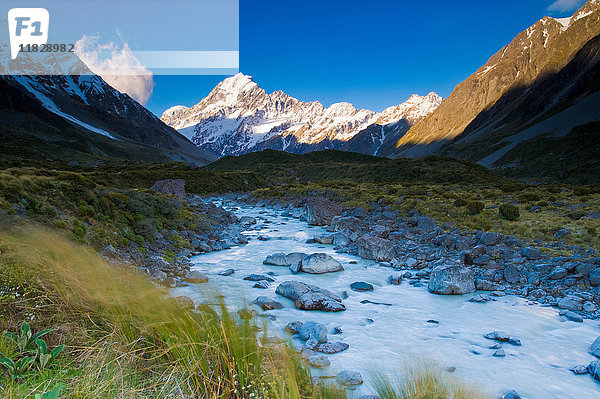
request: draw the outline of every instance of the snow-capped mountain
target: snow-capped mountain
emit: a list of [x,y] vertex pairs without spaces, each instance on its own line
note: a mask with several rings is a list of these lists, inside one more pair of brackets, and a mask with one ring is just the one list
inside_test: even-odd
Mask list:
[[[218,156],[235,155],[269,148],[299,153],[330,148],[340,148],[362,132],[373,126],[390,126],[402,120],[409,126],[420,120],[437,108],[441,102],[441,98],[433,92],[424,97],[413,95],[403,104],[389,108],[380,113],[356,108],[351,104],[345,102],[333,104],[327,108],[317,101],[309,102],[300,101],[279,90],[269,94],[255,83],[251,77],[240,73],[219,83],[206,98],[191,108],[179,105],[166,110],[161,117],[162,121],[178,130],[198,146],[209,151]],[[368,153],[376,153],[370,147]]]
[[[22,53],[15,61],[1,55],[9,50],[4,44],[0,50],[0,110],[4,112],[0,127],[13,134],[6,136],[17,144],[27,140],[45,142],[44,150],[57,145],[63,154],[69,153],[68,158],[83,154],[87,154],[97,158],[108,157],[154,161],[176,160],[204,164],[214,160],[214,156],[198,148],[175,130],[167,126],[143,106],[126,94],[120,92],[109,85],[99,76],[95,75],[72,53]],[[42,151],[52,159],[58,157],[57,151]],[[27,71],[28,75],[9,75],[11,71]],[[64,71],[59,75],[52,75],[57,71]]]

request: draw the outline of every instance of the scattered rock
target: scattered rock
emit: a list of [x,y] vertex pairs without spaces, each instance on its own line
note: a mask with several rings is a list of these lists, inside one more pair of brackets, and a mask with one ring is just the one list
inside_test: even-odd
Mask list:
[[316,355],[312,356],[309,356],[307,359],[308,363],[313,367],[318,368],[322,368],[326,367],[330,365],[330,361],[327,356],[323,355]]
[[588,374],[589,372],[588,368],[584,365],[579,365],[572,367],[570,370],[575,374],[580,375],[584,374]]
[[297,309],[304,310],[317,310],[337,312],[345,310],[345,307],[342,303],[342,299],[337,295],[327,290],[300,282],[294,281],[287,281],[277,286],[276,293],[294,301]]
[[333,354],[341,352],[349,348],[349,345],[343,342],[339,341],[335,342],[330,342],[318,344],[318,345],[314,347],[314,350],[318,352],[329,354]]
[[387,239],[374,236],[361,236],[356,242],[358,254],[361,258],[380,261],[389,261],[393,258],[395,250],[393,242]]
[[595,379],[600,381],[600,361],[592,361],[588,366],[588,370],[589,372]]
[[181,179],[166,179],[164,180],[160,180],[155,182],[151,189],[158,193],[160,193],[172,195],[179,199],[185,199],[186,194],[185,189],[185,180]]
[[341,214],[342,210],[340,206],[333,202],[323,197],[310,197],[306,202],[305,208],[306,212],[306,217],[309,225],[322,226],[331,224],[332,218]]
[[288,262],[284,253],[277,253],[275,254],[269,255],[263,262],[263,264],[267,265],[280,266],[291,266]]
[[346,386],[354,386],[362,384],[363,382],[362,376],[359,372],[350,370],[345,370],[337,374],[336,379],[339,385]]
[[299,331],[300,337],[302,340],[306,341],[314,339],[319,343],[327,343],[327,328],[323,324],[311,321],[308,321],[303,324]]
[[253,282],[262,281],[274,282],[275,280],[270,277],[264,275],[256,274],[251,274],[247,276],[242,279],[248,281],[255,281]]
[[229,276],[235,273],[234,269],[227,269],[218,273],[220,274],[218,275],[225,276]]
[[506,356],[505,351],[501,348],[494,352],[492,356],[497,357],[504,357]]
[[301,321],[293,321],[289,323],[288,323],[285,328],[285,331],[291,334],[299,334],[301,328],[304,323]]
[[490,300],[490,298],[486,295],[484,295],[478,294],[469,299],[469,302],[482,303],[484,303]]
[[334,238],[332,235],[317,235],[319,236],[314,236],[313,240],[317,243],[326,245],[333,244]]
[[511,390],[509,391],[505,391],[500,398],[501,399],[521,399],[520,395],[516,392],[518,391]]
[[583,309],[582,302],[583,302],[582,298],[579,297],[574,295],[567,295],[559,300],[557,304],[558,308],[561,309],[565,309],[573,311],[579,311]]
[[442,295],[460,295],[475,292],[475,285],[472,273],[469,269],[456,265],[443,265],[434,268],[431,274],[428,286],[430,292]]
[[326,273],[342,271],[344,270],[341,264],[330,256],[324,253],[315,253],[301,260],[300,265],[300,271],[311,274],[322,274]]
[[359,302],[362,304],[373,304],[378,305],[391,306],[393,305],[389,303],[377,302],[372,301],[368,300],[363,300]]
[[398,273],[395,274],[390,276],[389,276],[388,280],[389,284],[394,285],[400,285],[402,281],[402,274]]
[[521,346],[521,341],[517,338],[511,336],[503,332],[495,331],[483,335],[486,339],[495,340],[501,342],[507,342],[514,345],[519,346]]
[[567,276],[568,272],[564,267],[558,267],[553,270],[550,273],[547,278],[550,280],[558,280],[563,278]]
[[484,279],[475,279],[475,286],[476,290],[485,291],[494,291],[503,290],[502,286],[494,282]]
[[374,289],[373,285],[370,284],[365,282],[355,282],[351,284],[350,285],[350,286],[352,290],[360,292],[365,291],[371,291]]
[[536,260],[540,259],[542,255],[540,250],[537,248],[527,247],[522,251],[522,255],[526,257],[527,259],[532,260]]
[[244,225],[250,225],[257,224],[257,222],[256,218],[248,216],[242,216],[240,219],[240,223]]
[[259,281],[254,284],[253,288],[264,289],[265,289],[269,288],[270,284],[270,282],[266,280],[261,280],[263,281]]
[[277,309],[281,309],[284,307],[281,303],[264,296],[258,296],[252,303],[258,306],[264,311],[272,310]]

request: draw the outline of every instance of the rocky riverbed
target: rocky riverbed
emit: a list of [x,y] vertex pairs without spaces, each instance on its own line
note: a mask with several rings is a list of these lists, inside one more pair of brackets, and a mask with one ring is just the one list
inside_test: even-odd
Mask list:
[[[593,251],[570,257],[550,257],[546,248],[490,232],[462,232],[449,226],[438,226],[434,220],[414,213],[404,218],[385,208],[368,213],[359,210],[345,211],[325,199],[313,199],[285,206],[264,203],[245,197],[224,205],[234,212],[243,227],[227,245],[231,248],[192,257],[192,269],[209,279],[202,285],[182,283],[171,292],[175,296],[185,295],[197,303],[204,301],[202,294],[209,285],[222,293],[233,311],[247,306],[259,315],[268,317],[271,336],[283,338],[291,334],[294,342],[314,366],[313,376],[333,379],[354,389],[349,391],[351,398],[373,393],[368,374],[375,369],[396,375],[405,362],[420,358],[432,359],[445,369],[482,387],[493,396],[515,388],[523,398],[592,398],[600,395],[600,385],[590,376],[576,374],[571,368],[583,373],[594,358],[588,351],[599,333],[597,276],[600,264]],[[360,384],[354,372],[358,372],[364,382]]]

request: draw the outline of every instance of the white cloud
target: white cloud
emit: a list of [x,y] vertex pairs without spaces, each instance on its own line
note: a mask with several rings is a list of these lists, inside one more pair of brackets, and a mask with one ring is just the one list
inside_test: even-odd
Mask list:
[[586,0],[555,0],[548,8],[548,10],[553,11],[557,11],[561,12],[570,11],[577,9],[584,4]]
[[110,85],[120,91],[128,94],[142,104],[145,105],[152,94],[154,85],[153,76],[152,72],[142,65],[132,52],[127,43],[125,43],[120,47],[114,43],[102,44],[98,44],[98,37],[84,36],[75,43],[75,53],[88,67],[92,72],[100,76]]

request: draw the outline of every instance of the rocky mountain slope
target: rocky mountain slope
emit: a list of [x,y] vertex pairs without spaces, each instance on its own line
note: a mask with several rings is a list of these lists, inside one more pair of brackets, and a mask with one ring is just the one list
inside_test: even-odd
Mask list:
[[560,148],[560,143],[570,139],[568,135],[575,128],[600,120],[599,69],[600,0],[591,0],[570,18],[557,19],[546,17],[518,35],[513,41],[498,52],[479,70],[457,86],[451,95],[431,114],[413,126],[398,142],[393,157],[418,157],[436,152],[450,156],[465,158],[477,161],[488,167],[519,167],[526,170],[541,155],[535,151],[515,158],[513,150],[521,144],[541,138],[557,138],[555,150]]
[[165,123],[177,129],[198,146],[218,156],[235,155],[266,149],[274,149],[297,153],[333,148],[339,148],[371,154],[384,150],[407,131],[408,127],[434,110],[442,100],[434,92],[424,97],[413,95],[406,103],[386,109],[381,113],[357,109],[349,103],[337,103],[325,108],[320,102],[302,102],[280,91],[269,94],[255,83],[249,76],[238,74],[218,84],[209,95],[193,107],[175,106],[165,111],[161,118]]
[[[95,162],[107,157],[151,161],[183,161],[199,164],[205,164],[214,160],[214,156],[198,148],[175,130],[167,126],[141,105],[126,94],[121,93],[109,85],[100,77],[91,73],[75,55],[44,55],[45,60],[31,60],[24,52],[15,61],[31,69],[31,75],[11,75],[6,73],[16,68],[12,61],[0,66],[0,133],[2,150],[3,154],[24,155],[29,152],[45,158],[78,161]],[[47,75],[48,71],[55,71],[58,64],[65,75]]]

